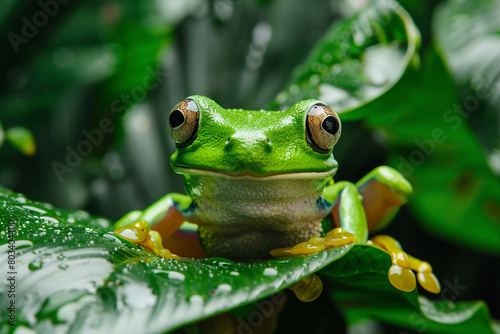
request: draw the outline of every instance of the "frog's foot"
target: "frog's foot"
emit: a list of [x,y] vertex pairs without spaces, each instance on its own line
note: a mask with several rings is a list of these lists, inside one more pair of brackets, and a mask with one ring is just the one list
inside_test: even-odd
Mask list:
[[377,235],[366,243],[378,247],[387,252],[391,255],[392,265],[388,273],[389,280],[393,286],[400,290],[409,292],[416,288],[416,281],[415,276],[411,270],[416,271],[418,280],[421,286],[426,290],[433,293],[440,293],[440,286],[439,282],[433,273],[430,264],[408,255],[401,248],[400,244],[392,237],[385,235]]
[[[327,250],[335,248],[349,244],[358,242],[354,234],[348,232],[344,229],[339,227],[330,231],[323,237],[312,237],[307,242],[303,242],[291,247],[281,248],[272,250],[270,254],[275,257],[293,256],[310,255],[326,249]],[[314,274],[305,278],[290,288],[296,295],[298,299],[304,302],[309,302],[318,298],[321,294],[323,287],[322,280],[316,275]]]
[[289,288],[289,289],[293,291],[299,300],[303,302],[310,302],[316,300],[321,294],[323,290],[323,284],[319,276],[315,274],[306,277],[300,281]]
[[308,241],[300,243],[292,247],[287,247],[275,249],[270,251],[270,254],[275,257],[293,256],[308,255],[316,253],[326,249],[327,250],[349,244],[359,242],[354,235],[343,228],[339,227],[330,231],[323,237],[311,237]]
[[180,258],[177,254],[172,254],[169,250],[164,248],[162,243],[162,239],[160,235],[157,231],[149,229],[151,228],[147,221],[143,220],[139,220],[131,224],[120,226],[115,229],[114,233],[124,239],[131,242],[142,246],[148,249],[156,254],[161,257],[169,259],[176,259]]

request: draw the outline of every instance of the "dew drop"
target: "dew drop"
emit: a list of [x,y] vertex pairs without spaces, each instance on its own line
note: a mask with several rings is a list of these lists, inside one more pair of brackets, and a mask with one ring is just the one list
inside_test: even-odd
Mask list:
[[221,292],[228,292],[232,291],[232,287],[228,284],[224,283],[218,286],[217,290]]
[[103,238],[104,238],[117,243],[119,244],[123,244],[121,240],[122,239],[117,238],[115,235],[110,232],[107,232],[103,234]]
[[185,275],[181,273],[172,271],[168,272],[167,272],[169,280],[170,279],[175,280],[184,281],[185,277]]
[[219,262],[218,266],[219,265],[221,267],[230,267],[231,265],[231,263],[227,262]]
[[278,272],[276,269],[272,268],[266,268],[263,273],[263,275],[268,276],[275,276],[279,273]]
[[16,250],[33,246],[33,242],[29,240],[20,240],[16,241]]
[[41,259],[39,259],[32,261],[28,266],[30,270],[34,271],[42,268],[43,267],[43,263]]
[[192,304],[197,305],[202,305],[204,301],[203,297],[200,295],[195,294],[191,296],[190,295],[189,302]]

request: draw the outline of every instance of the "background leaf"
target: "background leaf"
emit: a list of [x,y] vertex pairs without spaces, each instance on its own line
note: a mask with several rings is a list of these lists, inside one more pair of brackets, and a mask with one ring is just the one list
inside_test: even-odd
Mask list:
[[[460,103],[455,96],[455,87],[438,53],[431,48],[425,56],[422,69],[411,79],[411,83],[405,82],[401,87],[406,86],[405,90],[412,93],[406,95],[409,106],[397,106],[387,101],[389,109],[402,116],[389,122],[382,118],[370,120],[370,123],[384,129],[388,135],[388,143],[394,148],[391,159],[392,165],[399,169],[410,180],[416,191],[410,205],[427,229],[445,238],[485,251],[499,253],[498,237],[500,233],[500,223],[497,208],[500,201],[500,186],[497,176],[492,172],[485,155],[478,141],[458,110]],[[399,100],[404,93],[402,88],[397,96]],[[475,228],[469,230],[472,221]]]
[[35,154],[36,150],[36,145],[34,140],[33,135],[29,130],[23,127],[14,127],[9,129],[5,132],[5,136],[8,141],[21,152],[27,155],[31,155]]
[[271,107],[277,109],[286,109],[297,102],[309,98],[317,98],[333,106],[336,111],[344,115],[343,119],[352,119],[351,114],[345,112],[358,108],[370,101],[379,97],[399,81],[407,69],[416,59],[416,52],[420,39],[419,33],[408,14],[394,1],[372,1],[368,6],[351,18],[347,19],[340,25],[335,25],[319,42],[304,63],[295,70],[286,88],[278,94],[275,100],[271,103]]
[[500,23],[495,18],[500,14],[500,6],[498,2],[489,0],[479,1],[449,1],[438,7],[433,19],[433,29],[435,36],[457,84],[464,111],[464,118],[471,127],[488,155],[490,165],[498,176],[500,170],[497,157],[500,146],[500,130],[498,126],[500,110],[499,106],[500,92],[499,81],[500,71],[497,65],[500,60]]

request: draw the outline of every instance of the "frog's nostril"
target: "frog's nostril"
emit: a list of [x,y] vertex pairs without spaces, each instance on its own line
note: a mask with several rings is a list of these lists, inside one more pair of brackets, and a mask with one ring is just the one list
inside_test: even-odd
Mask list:
[[235,139],[234,135],[232,135],[228,137],[224,145],[224,149],[227,150],[233,150],[237,147],[240,145],[238,145],[239,141],[237,137]]
[[265,152],[270,153],[272,150],[272,144],[271,140],[267,137],[266,136],[264,142],[263,140],[264,150]]

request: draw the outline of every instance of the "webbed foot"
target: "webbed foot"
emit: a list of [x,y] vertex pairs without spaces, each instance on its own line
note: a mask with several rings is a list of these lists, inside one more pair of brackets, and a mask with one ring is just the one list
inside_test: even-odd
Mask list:
[[[294,256],[310,255],[326,249],[327,250],[358,242],[355,236],[351,233],[340,227],[330,231],[323,237],[312,237],[307,242],[303,242],[291,247],[280,248],[270,251],[270,254],[275,257]],[[304,302],[308,302],[313,301],[321,295],[323,289],[323,285],[321,279],[315,273],[303,279],[290,288],[296,295],[298,299]]]
[[289,288],[289,289],[293,291],[299,300],[303,302],[310,302],[316,300],[321,294],[323,290],[323,284],[319,276],[315,274],[313,274],[307,277],[306,277],[300,281]]
[[400,290],[408,292],[416,288],[416,280],[412,270],[417,272],[418,281],[424,289],[432,293],[440,293],[440,285],[438,280],[433,273],[430,265],[428,262],[422,261],[409,255],[402,250],[400,244],[392,237],[385,235],[379,235],[366,242],[369,244],[379,248],[385,251],[391,255],[392,265],[388,273],[389,280],[393,286]]
[[324,237],[311,237],[308,241],[300,243],[292,247],[287,247],[275,249],[270,251],[270,254],[275,257],[293,256],[308,255],[316,253],[326,249],[327,250],[353,243],[359,242],[353,234],[340,227],[330,230]]
[[141,246],[146,248],[161,257],[169,259],[176,259],[181,258],[177,255],[172,253],[167,249],[163,248],[162,239],[159,233],[155,230],[151,230],[148,222],[144,220],[139,220],[131,224],[120,226],[115,229],[114,233],[122,238],[135,244],[141,245]]

